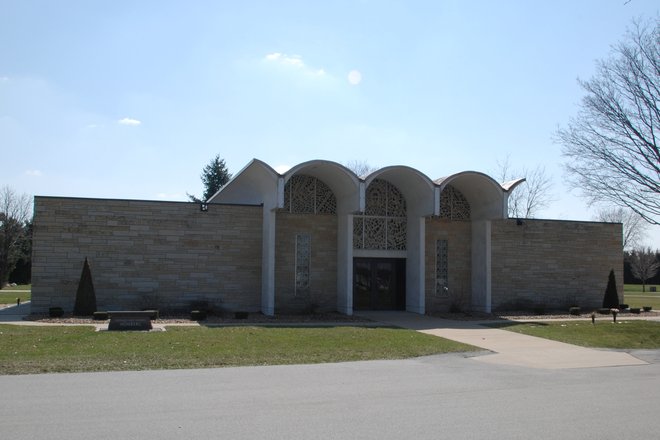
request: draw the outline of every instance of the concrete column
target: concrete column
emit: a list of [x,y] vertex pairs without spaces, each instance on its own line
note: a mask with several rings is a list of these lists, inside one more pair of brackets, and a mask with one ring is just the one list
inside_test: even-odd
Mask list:
[[268,316],[273,316],[275,312],[275,252],[276,214],[273,208],[264,204],[263,211],[263,222],[262,226],[263,230],[262,245],[262,282],[261,309],[262,313]]
[[406,275],[406,310],[415,313],[424,314],[425,312],[425,240],[425,217],[411,216],[408,221],[407,248]]
[[491,220],[479,220],[472,222],[472,272],[471,276],[472,284],[472,289],[471,308],[476,311],[490,313],[491,311]]
[[353,315],[353,218],[353,214],[339,214],[338,219],[337,274],[337,299],[338,303],[337,308],[339,312],[348,315]]

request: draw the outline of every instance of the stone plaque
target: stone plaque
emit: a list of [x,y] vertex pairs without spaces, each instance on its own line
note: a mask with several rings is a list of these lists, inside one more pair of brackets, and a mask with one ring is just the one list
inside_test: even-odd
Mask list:
[[147,331],[152,329],[151,318],[153,312],[108,312],[110,319],[108,330],[117,331]]

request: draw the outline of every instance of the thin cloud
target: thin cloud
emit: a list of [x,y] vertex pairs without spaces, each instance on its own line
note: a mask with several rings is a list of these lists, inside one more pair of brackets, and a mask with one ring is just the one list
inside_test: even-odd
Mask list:
[[327,73],[321,68],[319,69],[309,66],[305,63],[300,55],[290,55],[278,52],[274,52],[266,55],[263,59],[267,62],[287,67],[291,67],[308,74],[319,76],[323,76]]
[[117,121],[120,125],[137,126],[141,125],[142,121],[135,119],[126,117]]
[[34,177],[38,177],[42,176],[42,172],[39,170],[33,169],[29,169],[31,170],[26,170],[25,173],[27,176]]
[[0,82],[5,82],[9,81],[9,77],[5,76],[0,76]]

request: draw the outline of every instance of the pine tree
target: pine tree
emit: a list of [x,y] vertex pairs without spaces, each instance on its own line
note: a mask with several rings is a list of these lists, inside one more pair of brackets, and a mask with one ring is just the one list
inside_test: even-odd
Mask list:
[[619,301],[616,284],[615,277],[613,270],[611,270],[609,274],[608,281],[603,301],[603,308],[618,308],[619,304]]
[[193,195],[188,194],[190,201],[199,203],[207,201],[210,198],[225,184],[230,180],[232,176],[228,171],[224,159],[221,159],[219,155],[216,155],[203,169],[200,176],[205,189],[201,199],[200,199]]

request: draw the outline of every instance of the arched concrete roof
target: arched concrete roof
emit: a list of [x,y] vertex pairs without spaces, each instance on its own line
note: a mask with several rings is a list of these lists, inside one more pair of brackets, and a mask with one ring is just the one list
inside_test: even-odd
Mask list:
[[501,184],[501,186],[504,190],[510,193],[512,191],[519,185],[526,181],[526,178],[521,178],[509,181],[508,181]]
[[474,171],[464,171],[436,180],[435,183],[443,190],[447,185],[451,185],[462,193],[467,199],[470,204],[472,217],[475,220],[506,218],[506,199],[503,187],[491,177],[483,173]]
[[285,173],[284,178],[285,183],[293,176],[297,174],[313,176],[324,182],[333,192],[337,200],[339,213],[355,212],[360,210],[360,180],[353,171],[338,163],[332,161],[322,160],[313,160],[302,163],[292,168]]
[[406,166],[390,166],[378,170],[368,175],[365,179],[365,188],[376,178],[386,180],[395,185],[402,193],[406,199],[408,210],[415,215],[426,216],[437,214],[436,207],[435,187],[433,182],[423,173],[413,168]]
[[253,159],[215,194],[207,201],[211,203],[263,204],[269,206],[275,207],[277,202],[278,180],[280,176],[274,169],[264,162],[257,159]]

